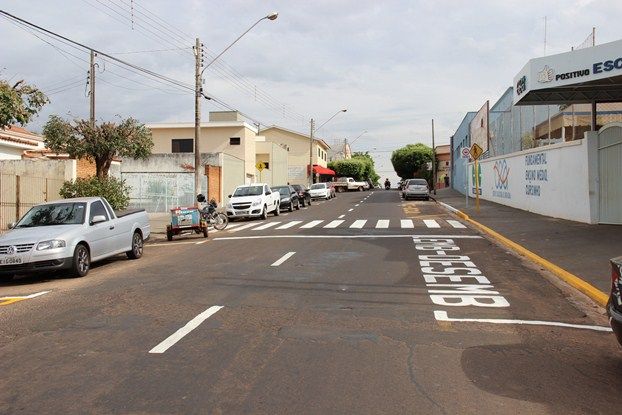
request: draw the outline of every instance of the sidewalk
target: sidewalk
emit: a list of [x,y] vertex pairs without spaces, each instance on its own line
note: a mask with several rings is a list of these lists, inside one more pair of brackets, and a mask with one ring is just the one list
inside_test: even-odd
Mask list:
[[450,188],[437,191],[436,199],[464,212],[474,220],[488,227],[589,283],[607,294],[610,292],[611,274],[609,259],[622,255],[622,226],[610,225],[591,225],[539,215],[492,202],[480,200],[480,213],[475,213],[475,199],[469,199],[469,208],[465,207],[465,196]]

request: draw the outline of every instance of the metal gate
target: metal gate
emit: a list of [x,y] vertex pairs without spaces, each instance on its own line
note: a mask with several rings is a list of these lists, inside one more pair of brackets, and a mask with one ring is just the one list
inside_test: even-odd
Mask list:
[[606,224],[622,224],[622,123],[613,123],[604,127],[599,131],[598,140],[599,180],[599,222]]

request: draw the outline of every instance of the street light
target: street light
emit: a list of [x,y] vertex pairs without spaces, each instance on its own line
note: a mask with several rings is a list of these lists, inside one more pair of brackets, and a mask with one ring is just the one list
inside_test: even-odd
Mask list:
[[351,144],[355,142],[353,141],[355,141],[360,138],[360,137],[368,132],[369,131],[365,130],[354,139],[349,143]]
[[207,99],[211,99],[203,94],[202,85],[202,76],[205,70],[210,66],[221,56],[241,39],[245,35],[263,20],[274,20],[278,18],[278,13],[274,12],[263,17],[258,20],[224,49],[224,50],[215,57],[201,70],[202,56],[201,50],[202,48],[199,38],[196,38],[196,42],[194,50],[195,56],[195,117],[194,152],[194,164],[195,170],[194,185],[195,195],[199,193],[201,188],[200,155],[200,124],[201,120],[200,105],[200,98],[204,95]]
[[313,118],[310,121],[310,149],[309,170],[309,187],[313,184],[313,151],[314,131],[318,131],[330,121],[342,112],[346,112],[348,108],[343,108],[337,112],[326,121],[322,124],[315,130],[315,122]]

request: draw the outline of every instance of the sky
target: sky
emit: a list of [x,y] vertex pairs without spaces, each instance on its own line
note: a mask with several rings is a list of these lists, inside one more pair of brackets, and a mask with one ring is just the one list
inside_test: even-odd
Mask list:
[[[189,88],[163,83],[138,74],[106,58],[97,57],[96,90],[96,116],[99,121],[131,116],[145,123],[194,121],[194,58],[192,48],[197,36],[204,45],[207,63],[260,18],[278,11],[278,20],[263,20],[204,72],[204,92],[225,104],[202,100],[202,119],[207,121],[209,112],[233,107],[263,125],[278,125],[308,133],[311,117],[319,126],[342,108],[347,108],[315,134],[330,144],[354,139],[366,130],[352,145],[353,151],[370,151],[380,175],[397,181],[390,162],[391,151],[407,144],[421,142],[431,146],[431,119],[435,120],[435,144],[447,144],[467,111],[478,110],[487,99],[493,104],[510,85],[514,76],[530,58],[567,51],[583,42],[595,26],[597,45],[621,38],[622,3],[618,0],[512,1],[455,0],[421,1],[316,0],[312,1],[108,0],[2,0],[1,9],[78,42],[186,84]],[[48,92],[51,102],[27,128],[39,132],[51,113],[70,118],[89,118],[89,100],[85,93],[89,53],[29,32],[6,19],[0,17],[0,78],[16,81],[22,79]]]

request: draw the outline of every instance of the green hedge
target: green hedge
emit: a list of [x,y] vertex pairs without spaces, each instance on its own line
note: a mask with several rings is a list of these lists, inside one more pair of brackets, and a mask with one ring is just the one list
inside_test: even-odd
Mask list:
[[59,193],[64,198],[89,197],[104,197],[109,203],[114,210],[121,210],[126,208],[129,204],[129,193],[130,187],[126,185],[124,180],[120,180],[113,177],[103,178],[92,177],[90,178],[80,178],[73,182],[69,181],[65,181]]

